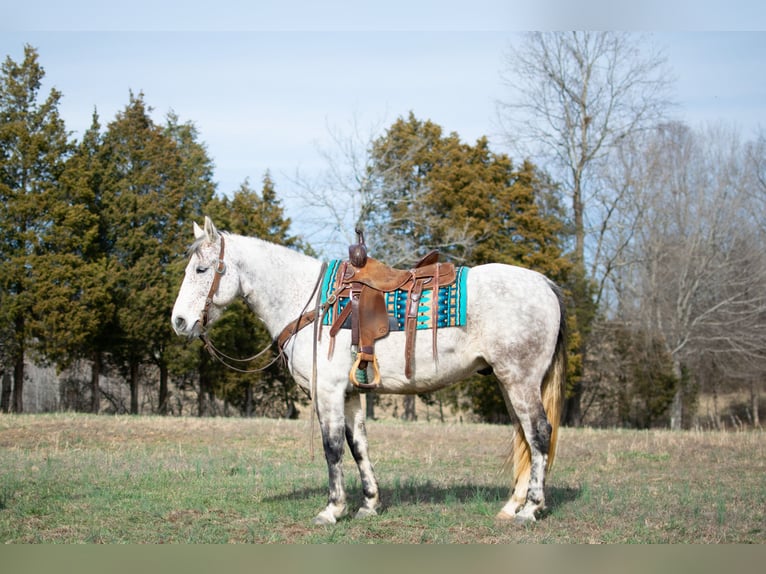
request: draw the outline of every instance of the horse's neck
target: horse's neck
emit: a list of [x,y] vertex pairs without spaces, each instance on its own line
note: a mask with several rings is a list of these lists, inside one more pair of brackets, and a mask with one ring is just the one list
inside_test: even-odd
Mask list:
[[313,307],[314,301],[309,302],[321,268],[320,261],[285,247],[254,238],[233,236],[232,257],[240,272],[242,295],[249,306],[263,322],[272,336],[276,336],[291,321],[297,318],[307,304]]

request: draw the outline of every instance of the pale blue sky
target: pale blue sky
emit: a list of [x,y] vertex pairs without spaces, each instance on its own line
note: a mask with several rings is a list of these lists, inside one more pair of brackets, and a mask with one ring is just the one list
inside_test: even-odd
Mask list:
[[495,103],[507,94],[501,78],[509,46],[523,29],[613,28],[649,30],[677,76],[677,117],[694,125],[711,121],[731,122],[748,135],[766,124],[766,8],[754,1],[648,0],[617,9],[614,0],[587,0],[585,11],[575,11],[571,2],[551,0],[521,3],[497,0],[473,0],[468,8],[453,8],[467,3],[447,0],[423,2],[390,0],[367,7],[359,0],[252,2],[225,0],[204,3],[201,10],[188,0],[166,2],[142,0],[117,4],[93,0],[28,0],[23,3],[0,0],[0,55],[21,60],[25,42],[36,47],[46,72],[45,93],[54,86],[64,94],[60,109],[69,129],[79,136],[89,124],[94,107],[105,125],[128,103],[129,91],[143,91],[159,122],[171,108],[184,120],[194,121],[215,163],[219,191],[230,194],[248,176],[255,185],[269,168],[281,192],[297,169],[309,172],[324,165],[316,147],[330,147],[329,129],[349,132],[354,122],[363,131],[385,127],[411,110],[421,119],[430,119],[469,142],[487,134],[497,151],[505,151],[497,129]]

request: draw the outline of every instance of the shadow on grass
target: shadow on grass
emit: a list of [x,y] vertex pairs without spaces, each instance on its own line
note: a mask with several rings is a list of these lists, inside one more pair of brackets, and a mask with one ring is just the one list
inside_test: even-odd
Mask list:
[[[388,484],[380,486],[380,495],[383,509],[406,505],[429,504],[442,504],[446,505],[457,504],[484,503],[502,506],[510,495],[508,486],[468,484],[455,486],[438,485],[430,481],[396,481],[393,485]],[[567,505],[581,497],[581,487],[563,486],[548,486],[546,490],[546,513]],[[264,498],[267,502],[293,501],[326,496],[327,487],[306,487]],[[352,505],[364,496],[359,484],[347,485],[347,496]]]

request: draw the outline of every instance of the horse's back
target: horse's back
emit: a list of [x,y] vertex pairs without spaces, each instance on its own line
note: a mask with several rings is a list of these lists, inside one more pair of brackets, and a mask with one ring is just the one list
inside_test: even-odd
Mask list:
[[474,267],[469,271],[467,284],[469,291],[469,313],[474,303],[483,308],[487,301],[493,301],[502,306],[509,305],[516,309],[529,309],[546,308],[552,305],[558,313],[558,299],[552,282],[539,272],[517,266],[495,263],[491,263]]
[[467,279],[468,294],[467,319],[468,328],[480,339],[484,358],[493,365],[507,357],[519,357],[530,354],[540,354],[549,359],[555,348],[561,317],[560,302],[553,283],[540,273],[522,267],[493,263],[472,268]]

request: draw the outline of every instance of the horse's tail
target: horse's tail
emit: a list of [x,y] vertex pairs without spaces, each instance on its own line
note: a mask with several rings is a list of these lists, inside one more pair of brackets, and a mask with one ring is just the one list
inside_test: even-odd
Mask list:
[[[562,293],[558,287],[551,283],[551,287],[558,298],[560,313],[560,320],[557,341],[553,357],[543,379],[541,389],[543,406],[548,420],[551,426],[551,431],[546,472],[552,467],[555,458],[559,426],[562,418],[567,368],[567,330],[566,311]],[[531,452],[520,425],[516,423],[512,456],[514,481],[515,485],[521,476],[530,474],[531,466]]]
[[555,459],[559,427],[562,419],[566,386],[567,364],[567,320],[565,306],[561,293],[556,289],[559,300],[560,312],[560,324],[556,347],[552,361],[542,383],[542,396],[544,408],[551,427],[551,434],[546,471],[551,468]]

